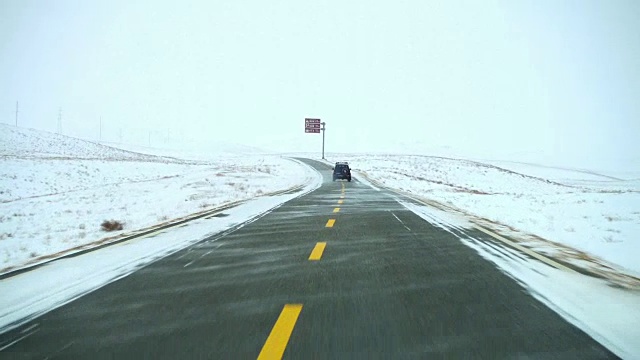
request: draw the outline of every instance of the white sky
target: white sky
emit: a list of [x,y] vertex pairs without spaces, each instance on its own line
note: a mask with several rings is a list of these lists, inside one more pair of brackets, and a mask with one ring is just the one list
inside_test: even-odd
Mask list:
[[446,146],[460,153],[497,156],[534,151],[547,157],[587,164],[594,159],[615,161],[640,156],[640,1],[420,1],[163,1],[1,0],[0,5],[0,122],[14,124],[15,100],[20,100],[20,126],[56,131],[58,107],[62,107],[64,133],[96,140],[100,115],[104,118],[103,138],[116,141],[122,128],[125,140],[145,144],[152,129],[152,145],[167,137],[241,143],[284,151],[320,151],[321,135],[304,134],[304,117],[319,117],[327,122],[327,151],[397,151]]

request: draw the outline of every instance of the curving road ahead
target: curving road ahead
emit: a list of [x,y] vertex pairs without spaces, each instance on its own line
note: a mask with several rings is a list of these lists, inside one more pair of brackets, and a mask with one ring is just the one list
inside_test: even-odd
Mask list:
[[[525,292],[523,287],[458,240],[455,235],[423,220],[396,201],[397,195],[375,190],[360,182],[331,182],[331,170],[321,162],[303,160],[323,173],[325,183],[315,191],[284,204],[269,214],[226,236],[207,239],[192,247],[176,253],[0,336],[0,359],[80,358],[153,359],[208,358],[212,359],[301,358],[331,359],[342,358],[558,358],[591,359],[616,358],[612,353]],[[487,238],[479,232],[474,237]]]

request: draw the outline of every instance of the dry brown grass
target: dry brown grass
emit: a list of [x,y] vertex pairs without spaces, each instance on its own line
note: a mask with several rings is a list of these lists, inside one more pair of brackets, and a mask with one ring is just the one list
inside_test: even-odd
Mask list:
[[101,225],[101,229],[108,232],[111,231],[123,230],[123,223],[120,222],[115,220],[105,220]]

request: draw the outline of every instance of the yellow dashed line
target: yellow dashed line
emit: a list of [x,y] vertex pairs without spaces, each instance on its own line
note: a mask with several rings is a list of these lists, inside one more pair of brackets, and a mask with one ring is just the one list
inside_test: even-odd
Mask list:
[[286,304],[283,309],[263,347],[258,357],[258,360],[269,359],[281,359],[283,355],[296,322],[303,306],[302,304]]
[[329,227],[329,228],[334,226],[336,220],[334,219],[329,219],[326,224],[325,227]]
[[326,242],[318,242],[312,251],[309,257],[309,260],[320,260],[321,257],[326,246]]

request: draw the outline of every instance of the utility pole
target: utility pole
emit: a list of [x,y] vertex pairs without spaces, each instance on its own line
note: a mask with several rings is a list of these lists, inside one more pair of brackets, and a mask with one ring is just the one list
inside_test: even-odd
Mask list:
[[19,107],[19,103],[20,102],[16,101],[16,105],[15,118],[15,125],[17,128],[18,124],[18,119]]
[[322,128],[321,128],[323,136],[322,149],[322,158],[324,161],[325,157],[325,132],[326,124],[325,122],[321,122]]
[[62,133],[62,110],[63,109],[59,108],[58,120],[57,127],[57,133],[60,134]]

